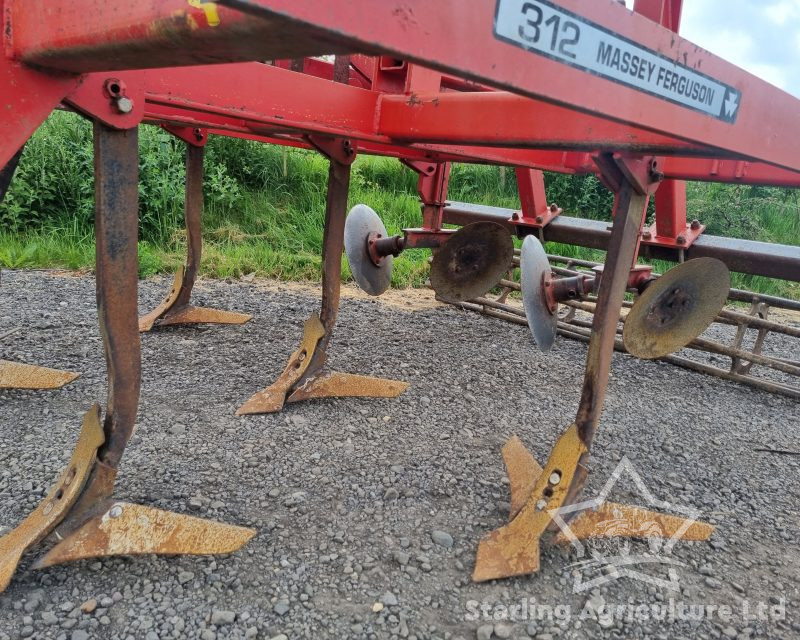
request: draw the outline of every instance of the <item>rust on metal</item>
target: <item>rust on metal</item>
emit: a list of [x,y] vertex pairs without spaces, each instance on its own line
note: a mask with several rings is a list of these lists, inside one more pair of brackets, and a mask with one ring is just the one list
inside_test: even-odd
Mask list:
[[314,313],[305,323],[303,336],[300,346],[291,356],[286,367],[275,382],[265,389],[256,393],[236,411],[236,415],[268,413],[279,411],[285,403],[286,395],[295,383],[299,381],[310,364],[314,353],[320,341],[325,336],[325,329],[318,315]]
[[623,341],[628,352],[639,358],[651,359],[661,357],[677,351],[699,336],[713,321],[724,305],[730,288],[730,274],[724,263],[713,258],[697,258],[683,263],[669,270],[659,278],[651,282],[635,302],[626,318],[623,334]]
[[[749,374],[753,364],[753,361],[744,360],[738,357],[733,357],[731,365],[731,372],[738,374],[745,375]],[[761,319],[767,319],[769,312],[769,306],[767,303],[754,299],[751,303],[750,309],[748,315],[753,316],[757,316]],[[766,337],[769,329],[761,328],[758,329],[756,338],[752,349],[752,353],[757,354],[761,354]],[[733,345],[734,349],[741,349],[748,327],[747,323],[739,323]]]
[[0,389],[56,389],[64,386],[79,377],[79,373],[20,363],[0,359]]
[[97,450],[104,443],[104,435],[100,420],[100,405],[95,405],[84,414],[81,432],[69,463],[49,492],[47,496],[31,514],[13,530],[0,539],[0,593],[7,587],[24,552],[49,534],[65,516],[77,499],[95,462]]
[[104,424],[105,441],[98,453],[98,459],[113,468],[117,467],[133,431],[138,407],[141,378],[141,344],[137,319],[138,267],[138,129],[116,131],[95,121],[94,128],[96,270],[96,281],[98,316],[108,371],[107,403]]
[[502,450],[502,454],[506,469],[510,487],[511,506],[509,520],[513,520],[525,504],[542,472],[542,468],[516,435],[507,441]]
[[256,530],[179,514],[146,506],[122,502],[110,502],[107,509],[101,514],[92,518],[53,548],[36,563],[36,568],[43,568],[80,559],[116,555],[160,554],[165,555],[206,555],[231,553],[239,549],[255,535]]
[[539,539],[551,524],[552,518],[549,512],[563,505],[580,459],[588,451],[579,436],[577,425],[573,424],[561,436],[552,451],[525,504],[511,522],[487,535],[480,542],[472,578],[476,582],[537,572],[539,565]]
[[444,244],[434,253],[431,265],[430,277],[431,285],[439,299],[458,301],[470,299],[484,294],[497,284],[510,267],[513,259],[513,242],[510,235],[502,226],[492,222],[478,222],[466,226],[450,236]]
[[192,305],[187,306],[174,310],[158,321],[158,325],[162,326],[180,324],[199,324],[203,323],[214,324],[243,324],[251,320],[253,316],[249,314],[205,307],[196,307]]
[[313,315],[306,323],[303,339],[299,349],[291,356],[285,369],[273,384],[253,396],[237,410],[236,415],[268,413],[279,411],[285,404],[311,398],[334,397],[397,397],[409,387],[403,382],[337,372],[322,373],[327,357],[327,348],[331,339],[339,309],[341,280],[341,261],[344,245],[347,200],[350,180],[350,166],[355,158],[355,148],[348,139],[327,139],[309,136],[308,141],[329,160],[329,168],[325,218],[323,237],[321,310],[319,316]]
[[159,319],[169,310],[173,307],[183,286],[185,272],[185,268],[182,264],[176,271],[172,287],[164,300],[149,313],[139,318],[138,323],[140,332],[145,332],[150,331]]
[[243,324],[252,319],[252,315],[248,314],[195,306],[190,304],[191,295],[196,279],[202,255],[202,231],[201,222],[203,203],[204,147],[191,144],[186,144],[186,177],[184,210],[187,235],[187,257],[186,264],[180,266],[176,272],[173,284],[166,298],[152,311],[139,319],[139,331],[146,332],[157,326],[206,323],[213,324]]
[[334,371],[321,374],[308,378],[300,385],[296,387],[286,401],[293,402],[315,398],[340,397],[381,397],[390,398],[397,397],[410,387],[408,383],[400,381]]
[[572,539],[562,531],[555,536],[554,541],[560,544],[570,543],[573,539],[580,540],[595,538],[615,538],[619,537],[638,538],[671,538],[690,541],[701,541],[708,540],[715,529],[713,525],[672,515],[652,511],[635,506],[604,502],[596,508],[582,511],[568,523]]

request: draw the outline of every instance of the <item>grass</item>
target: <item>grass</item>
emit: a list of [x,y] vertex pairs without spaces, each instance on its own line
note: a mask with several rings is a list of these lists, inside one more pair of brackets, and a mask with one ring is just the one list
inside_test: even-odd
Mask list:
[[[232,139],[214,138],[209,144],[206,155],[203,274],[213,277],[237,277],[247,273],[287,280],[319,280],[327,163],[319,154]],[[90,269],[94,266],[92,149],[90,128],[83,120],[66,113],[55,113],[30,141],[0,212],[0,265],[10,268],[47,268]],[[171,272],[184,260],[185,236],[182,217],[184,168],[181,144],[159,128],[142,127],[140,137],[140,276]],[[690,183],[688,197],[691,214],[707,223],[709,233],[800,245],[800,202],[794,191],[769,188]],[[379,212],[390,234],[420,223],[415,174],[393,159],[361,156],[352,170],[350,204],[362,202]],[[452,169],[450,199],[514,208],[519,207],[513,170],[458,164]],[[606,219],[613,199],[595,178],[547,175],[548,197],[564,208],[566,214]],[[391,283],[396,287],[420,286],[426,281],[429,252],[408,251],[396,259]],[[733,286],[800,299],[800,284],[735,274]],[[604,253],[567,245],[550,245],[548,252],[601,261]],[[349,269],[343,259],[343,278],[350,279]],[[671,265],[660,262],[655,269],[664,271]]]

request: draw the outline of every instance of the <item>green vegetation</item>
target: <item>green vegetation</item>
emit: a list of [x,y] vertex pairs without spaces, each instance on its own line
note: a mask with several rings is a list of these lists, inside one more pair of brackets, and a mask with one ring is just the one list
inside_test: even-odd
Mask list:
[[[284,279],[317,280],[319,271],[327,164],[318,154],[235,139],[215,138],[207,146],[206,161],[203,273],[217,277],[237,276],[248,273]],[[89,124],[70,113],[55,113],[28,143],[13,182],[0,209],[0,265],[7,267],[59,267],[90,270],[94,265],[92,144]],[[182,143],[154,126],[140,128],[140,276],[170,272],[183,260],[185,234],[182,220],[184,164]],[[688,196],[691,214],[708,224],[708,233],[800,245],[800,200],[797,192],[782,189],[697,183],[690,185]],[[391,158],[360,157],[352,168],[351,203],[364,202],[380,213],[390,233],[419,224],[415,174]],[[450,199],[518,208],[513,170],[459,164],[452,169]],[[576,177],[552,174],[547,176],[548,197],[570,214],[607,219],[613,199],[595,177]],[[418,286],[427,279],[427,252],[410,250],[394,262],[393,286]],[[737,275],[733,286],[800,298],[800,288],[795,284]],[[571,246],[552,245],[549,251],[589,259],[601,259],[603,254]]]

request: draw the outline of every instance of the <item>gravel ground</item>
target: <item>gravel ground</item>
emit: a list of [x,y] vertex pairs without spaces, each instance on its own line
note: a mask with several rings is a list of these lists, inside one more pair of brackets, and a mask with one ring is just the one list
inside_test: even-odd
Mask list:
[[[0,602],[0,638],[202,638],[539,638],[799,638],[800,457],[754,451],[760,447],[798,450],[798,403],[666,365],[616,354],[604,417],[595,445],[587,496],[596,496],[624,455],[657,498],[696,508],[718,528],[709,542],[676,544],[678,590],[672,591],[627,576],[574,594],[577,554],[571,547],[544,546],[539,574],[477,585],[470,581],[477,541],[508,518],[508,490],[499,448],[515,432],[541,462],[576,410],[586,345],[561,338],[549,355],[534,351],[524,328],[446,307],[409,312],[374,301],[344,299],[329,364],[340,370],[395,377],[412,382],[408,393],[396,400],[322,400],[293,405],[276,415],[236,418],[235,408],[280,372],[317,300],[306,293],[256,283],[200,282],[195,301],[256,315],[245,327],[166,328],[143,337],[143,392],[137,430],[123,460],[116,495],[121,499],[257,527],[258,535],[241,551],[228,557],[114,558],[33,572],[27,557]],[[93,279],[38,272],[4,272],[0,311],[0,332],[24,326],[0,345],[1,357],[80,371],[83,376],[64,389],[50,392],[0,391],[0,526],[11,527],[35,507],[69,456],[84,411],[104,394],[105,372],[96,320]],[[624,475],[610,494],[613,500],[647,505],[634,483]],[[141,310],[148,310],[167,290],[164,278],[141,283]],[[592,548],[607,554],[646,552],[647,542],[607,542]],[[686,620],[686,605],[707,605],[698,619]],[[648,576],[663,576],[663,565],[637,568]],[[649,613],[666,604],[673,607],[664,621]],[[786,342],[785,357],[797,359],[796,349]],[[639,604],[651,607],[644,613],[629,615]]]

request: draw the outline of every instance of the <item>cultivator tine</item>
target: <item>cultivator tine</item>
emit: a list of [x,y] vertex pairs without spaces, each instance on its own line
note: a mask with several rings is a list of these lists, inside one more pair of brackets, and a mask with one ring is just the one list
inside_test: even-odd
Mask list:
[[136,504],[121,502],[109,502],[106,511],[92,518],[54,547],[35,564],[33,568],[44,568],[81,559],[119,555],[209,555],[230,553],[239,549],[256,534],[254,529],[221,523]]
[[100,405],[94,405],[84,416],[81,432],[69,463],[49,492],[47,496],[33,512],[14,529],[0,539],[0,592],[4,591],[11,579],[24,552],[30,547],[45,538],[67,514],[77,500],[93,467],[98,449],[104,442],[104,435],[100,420]]
[[[531,573],[538,570],[540,559],[540,541],[545,532],[560,526],[564,519],[555,520],[555,515],[561,507],[575,504],[585,484],[589,452],[602,409],[616,336],[617,324],[647,202],[648,180],[637,168],[637,164],[618,157],[600,156],[596,162],[611,183],[619,185],[615,202],[615,212],[604,275],[601,280],[588,353],[581,399],[575,421],[558,440],[542,470],[517,438],[512,438],[503,449],[511,490],[511,518],[508,524],[488,534],[479,544],[473,580],[482,581]],[[573,510],[568,519],[577,531],[574,537],[613,536],[615,527],[606,530],[602,527],[609,519],[609,514],[618,515],[617,530],[625,537],[648,537],[654,529],[643,525],[652,521],[662,536],[668,531],[686,539],[706,539],[714,529],[706,524],[626,506],[604,503],[593,511]]]
[[0,540],[0,591],[7,586],[24,552],[51,533],[57,543],[36,566],[43,567],[84,557],[145,553],[184,554],[229,553],[238,549],[255,535],[255,530],[181,515],[144,506],[113,501],[111,497],[120,460],[133,431],[138,405],[141,376],[141,344],[136,318],[138,273],[137,238],[138,214],[138,143],[136,130],[111,130],[96,121],[94,125],[96,229],[96,269],[98,314],[108,372],[107,412],[101,427],[99,406],[94,406],[85,416],[81,435],[70,463],[49,495],[24,522]]
[[185,219],[187,232],[187,264],[179,267],[169,293],[163,301],[152,311],[139,319],[139,331],[144,332],[150,331],[154,326],[184,324],[243,324],[252,319],[252,315],[248,314],[195,306],[189,304],[201,259],[202,247],[201,219],[203,208],[203,147],[187,144],[186,153]]
[[56,389],[64,386],[79,377],[79,373],[20,363],[0,359],[0,389]]
[[175,304],[182,289],[185,276],[185,268],[182,264],[176,271],[172,287],[164,300],[155,308],[149,313],[140,317],[138,323],[140,332],[147,332],[151,330],[157,321],[159,321]]
[[349,140],[318,140],[310,137],[310,142],[330,160],[323,240],[321,313],[315,314],[306,322],[303,339],[298,350],[293,353],[285,369],[273,384],[254,395],[236,411],[237,415],[269,413],[281,410],[286,403],[314,398],[337,397],[396,397],[408,389],[408,384],[400,381],[336,372],[322,373],[327,357],[326,351],[332,335],[338,313],[341,282],[341,260],[344,249],[346,210],[350,176],[350,166],[356,156]]

